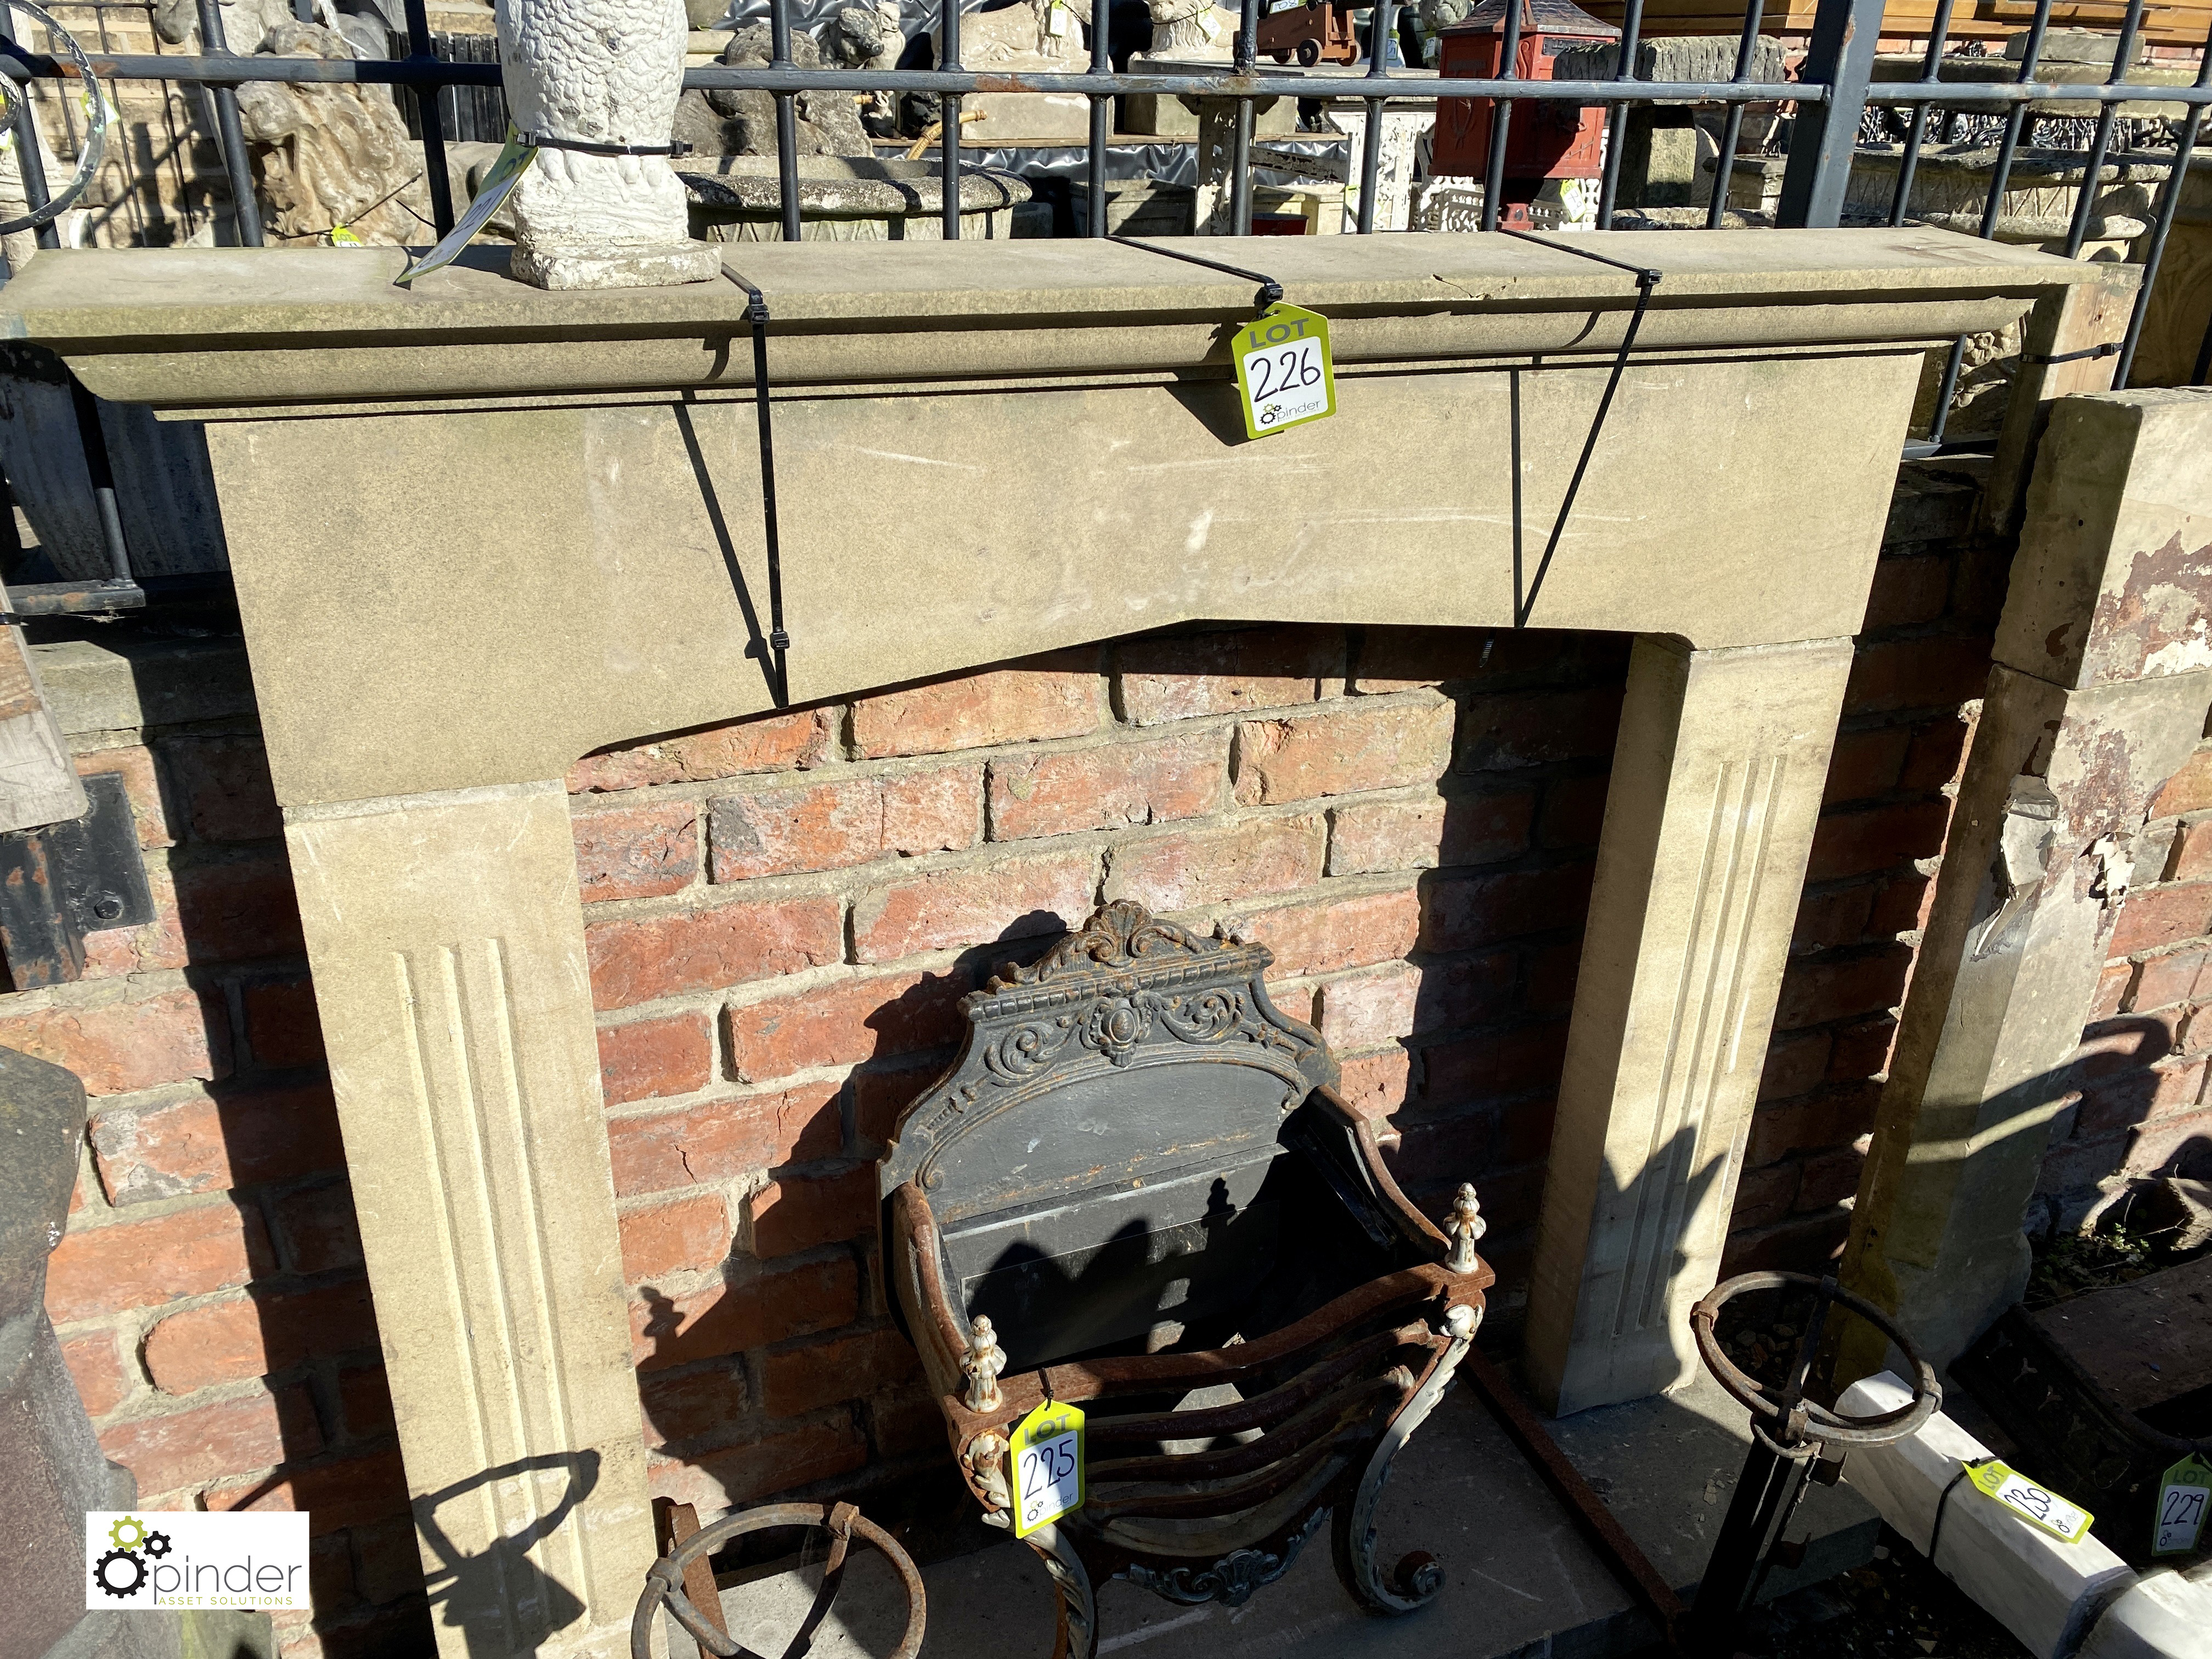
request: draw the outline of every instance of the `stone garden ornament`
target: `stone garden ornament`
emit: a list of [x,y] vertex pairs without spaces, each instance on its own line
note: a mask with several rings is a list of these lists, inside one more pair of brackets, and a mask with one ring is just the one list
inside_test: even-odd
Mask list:
[[562,289],[658,286],[714,279],[721,269],[719,248],[689,238],[685,194],[671,165],[671,134],[680,87],[688,22],[684,0],[497,0],[496,19],[505,91],[520,142],[535,151],[512,195],[517,241],[511,267],[515,276],[540,288]]

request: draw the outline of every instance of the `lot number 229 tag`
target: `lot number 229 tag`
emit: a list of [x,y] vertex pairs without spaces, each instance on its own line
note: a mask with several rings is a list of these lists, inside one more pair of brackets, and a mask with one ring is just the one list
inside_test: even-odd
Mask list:
[[1078,1407],[1048,1401],[1031,1412],[1014,1431],[1010,1439],[1011,1492],[1015,1537],[1021,1537],[1082,1506],[1085,1498],[1084,1414]]
[[2212,1505],[2212,1465],[2194,1454],[2166,1469],[2162,1478],[2154,1524],[2153,1555],[2192,1553],[2203,1534],[2209,1505]]
[[1247,436],[1257,439],[1333,414],[1335,410],[1333,365],[1327,319],[1316,313],[1279,303],[1234,336],[1232,349]]

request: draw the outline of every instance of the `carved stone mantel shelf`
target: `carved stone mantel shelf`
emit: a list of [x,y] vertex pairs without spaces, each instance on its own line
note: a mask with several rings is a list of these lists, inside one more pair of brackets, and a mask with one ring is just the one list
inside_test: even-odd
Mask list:
[[[399,290],[393,250],[51,251],[0,295],[0,333],[55,350],[100,395],[204,423],[288,839],[400,1426],[449,1653],[615,1653],[653,1546],[563,772],[592,749],[767,709],[765,562],[744,292],[734,283],[598,293],[542,293],[507,278],[496,252]],[[1096,242],[746,245],[736,257],[767,296],[792,699],[822,700],[1192,619],[1510,626],[1516,412],[1526,544],[1541,549],[1636,295],[1626,272],[1501,235],[1206,241],[1332,318],[1340,412],[1261,444],[1243,441],[1226,379],[1227,337],[1252,312],[1252,284],[1133,248]],[[1530,1373],[1559,1409],[1644,1395],[1686,1374],[1680,1313],[1712,1282],[1840,702],[1925,346],[2058,305],[2092,268],[1937,231],[1581,234],[1573,245],[1666,270],[1531,624],[1636,634],[1549,1171],[1529,1318]]]

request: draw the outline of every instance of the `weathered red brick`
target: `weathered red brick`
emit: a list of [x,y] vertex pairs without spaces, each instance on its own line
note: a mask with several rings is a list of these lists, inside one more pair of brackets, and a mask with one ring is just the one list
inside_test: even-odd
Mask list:
[[1546,690],[1474,697],[1467,703],[1455,769],[1462,773],[1495,771],[1610,756],[1613,748],[1623,693],[1619,687],[1607,685],[1564,690]]
[[1316,988],[1310,986],[1276,988],[1271,990],[1270,1000],[1279,1012],[1289,1018],[1310,1026],[1318,1026],[1316,1011],[1317,994]]
[[1580,967],[1581,945],[1578,939],[1532,947],[1524,952],[1527,963],[1522,994],[1524,1011],[1536,1016],[1566,1015],[1571,1009]]
[[884,962],[928,951],[1060,933],[1080,926],[1091,912],[1097,874],[1097,854],[1085,850],[1048,857],[1009,860],[933,872],[873,889],[855,900],[853,916],[854,954],[862,963]]
[[1842,1204],[1856,1194],[1866,1164],[1863,1148],[1856,1145],[1824,1152],[1803,1161],[1795,1207],[1801,1212]]
[[1913,959],[1910,949],[1894,945],[1847,957],[1821,957],[1792,962],[1785,971],[1775,1021],[1776,1028],[1784,1030],[1890,1009],[1900,1004]]
[[94,1007],[56,1006],[0,1017],[0,1043],[66,1067],[76,1074],[91,1096],[122,1093],[171,1083],[219,1079],[229,1073],[226,1016],[216,996],[180,988],[134,1002],[111,1003]]
[[687,801],[659,801],[650,805],[575,814],[572,822],[581,898],[586,902],[656,896],[678,891],[691,884],[699,867],[696,806]]
[[840,710],[830,708],[753,718],[587,756],[569,770],[568,787],[572,793],[621,791],[653,785],[710,781],[753,773],[809,768],[820,763],[834,751]]
[[1481,1110],[1405,1124],[1399,1145],[1385,1157],[1394,1177],[1403,1188],[1420,1188],[1440,1182],[1455,1182],[1477,1178],[1491,1165],[1498,1120],[1494,1112]]
[[600,921],[586,926],[586,943],[595,1006],[604,1012],[684,993],[718,988],[840,961],[844,957],[842,902],[832,896],[722,904],[649,920]]
[[2125,956],[2169,946],[2212,932],[2212,881],[2148,887],[2129,892],[2113,929],[2107,951],[2112,956]]
[[216,1383],[280,1373],[311,1358],[325,1358],[377,1346],[377,1328],[368,1280],[358,1279],[293,1293],[228,1297],[173,1314],[154,1325],[143,1347],[149,1372],[158,1389],[179,1395]]
[[1806,878],[1815,881],[1837,879],[1899,867],[1915,860],[1937,857],[1942,851],[1951,803],[1941,798],[1901,802],[1855,811],[1826,812],[1820,817],[1815,830]]
[[1610,773],[1557,777],[1545,784],[1538,844],[1551,851],[1596,847],[1600,840],[1609,791]]
[[854,1237],[873,1229],[878,1200],[874,1165],[862,1165],[842,1173],[823,1176],[787,1174],[750,1195],[745,1202],[754,1255],[768,1259]]
[[2127,1146],[2124,1168],[2128,1173],[2139,1176],[2170,1170],[2178,1156],[2185,1152],[2199,1152],[2212,1143],[2212,1110],[2163,1117],[2143,1124],[2134,1130]]
[[1126,718],[1140,726],[1180,719],[1312,702],[1340,689],[1346,664],[1343,631],[1338,628],[1285,626],[1155,637],[1128,641],[1118,647],[1115,663],[1121,706]]
[[945,1070],[941,1064],[933,1060],[892,1069],[863,1066],[852,1073],[855,1133],[863,1141],[885,1146],[893,1137],[899,1117]]
[[203,841],[236,842],[268,839],[283,835],[283,817],[274,794],[264,744],[257,736],[166,738],[161,751],[185,808],[191,836]]
[[627,1212],[618,1218],[623,1267],[628,1282],[638,1285],[672,1273],[714,1269],[725,1261],[730,1252],[732,1233],[725,1204],[716,1194],[699,1194],[646,1209]]
[[1409,965],[1398,965],[1329,981],[1321,991],[1319,1029],[1332,1048],[1340,1052],[1374,1048],[1412,1034],[1415,1027],[1415,1010],[1422,983],[1422,970]]
[[1826,1031],[1800,1034],[1777,1034],[1769,1044],[1757,1097],[1760,1100],[1784,1099],[1806,1092],[1826,1081],[1833,1041]]
[[2087,1140],[2193,1109],[2201,1097],[2206,1065],[2204,1058],[2177,1055],[2155,1065],[2084,1083],[2077,1117],[2076,1133]]
[[1863,884],[1837,890],[1802,895],[1794,927],[1791,945],[1793,951],[1802,952],[1860,943],[1869,932],[1869,919],[1880,889]]
[[1839,1257],[1848,1235],[1850,1214],[1839,1208],[1820,1211],[1770,1227],[1729,1234],[1719,1272],[1723,1278],[1755,1271],[1795,1271],[1820,1276]]
[[1238,726],[1234,769],[1235,798],[1245,805],[1270,805],[1434,781],[1449,768],[1455,712],[1452,703],[1440,701],[1385,705],[1274,720],[1245,721]]
[[798,1161],[836,1155],[842,1145],[841,1085],[834,1081],[744,1097],[709,1100],[672,1113],[611,1120],[609,1131],[615,1189],[623,1197],[701,1184]]
[[1370,1119],[1387,1119],[1404,1108],[1409,1091],[1410,1056],[1403,1048],[1391,1048],[1378,1054],[1346,1059],[1342,1062],[1340,1093],[1352,1109]]
[[886,1328],[836,1338],[772,1352],[762,1362],[761,1400],[764,1411],[772,1417],[795,1417],[829,1405],[902,1386],[920,1375],[920,1361],[912,1345],[895,1330]]
[[874,1400],[866,1408],[878,1455],[887,1458],[927,1450],[941,1454],[948,1444],[947,1425],[937,1401],[927,1395],[925,1388],[913,1387],[908,1394]]
[[[356,1587],[362,1597],[374,1605],[384,1605],[423,1590],[424,1577],[416,1529],[405,1517],[354,1527],[348,1529],[356,1560]],[[392,1650],[403,1651],[396,1643]]]
[[2212,809],[2212,744],[2197,748],[2166,782],[2151,805],[2148,816],[2154,818]]
[[634,1342],[640,1370],[649,1371],[738,1352],[849,1324],[857,1316],[858,1270],[848,1255],[827,1261],[764,1272],[732,1282],[718,1282],[695,1292],[672,1297],[648,1290],[631,1308]]
[[121,778],[132,814],[139,847],[145,848],[165,848],[176,844],[167,819],[161,786],[149,750],[136,744],[81,754],[73,757],[74,769],[81,778],[112,773]]
[[610,1105],[660,1097],[691,1093],[705,1087],[712,1079],[712,1033],[706,1012],[690,1012],[663,1018],[646,1019],[599,1030],[596,1036],[605,1100]]
[[1898,875],[1877,889],[1864,930],[1869,936],[1893,938],[1899,933],[1924,929],[1936,896],[1936,883],[1925,876],[1914,872]]
[[1518,856],[1528,848],[1534,815],[1535,791],[1525,788],[1479,795],[1354,804],[1334,808],[1328,872],[1331,876],[1447,866],[1479,866]]
[[726,1438],[730,1425],[743,1419],[749,1406],[749,1395],[743,1364],[726,1360],[682,1373],[650,1375],[640,1379],[645,1443],[649,1446],[700,1440],[714,1435]]
[[100,1434],[102,1452],[132,1472],[143,1492],[167,1492],[261,1469],[290,1459],[310,1456],[322,1448],[310,1400],[303,1386],[295,1385],[276,1391],[258,1391],[167,1413],[112,1423]]
[[308,1512],[310,1534],[317,1536],[407,1514],[409,1494],[398,1449],[395,1447],[363,1452],[331,1462],[289,1471],[276,1480],[232,1481],[210,1489],[204,1494],[207,1509]]
[[1846,690],[1845,708],[1858,714],[1951,707],[1981,696],[1986,686],[1990,665],[1989,643],[1980,636],[1934,636],[1859,645]]
[[712,876],[718,882],[846,867],[890,856],[961,849],[978,844],[982,836],[982,767],[980,763],[885,775],[831,777],[804,786],[759,788],[714,802]]
[[2128,994],[2135,984],[2136,965],[2124,962],[2109,963],[2100,973],[2090,1016],[2092,1021],[2106,1019],[2119,1012],[2128,1004]]
[[1556,1085],[1565,1056],[1567,1026],[1562,1023],[1523,1027],[1454,1042],[1433,1044],[1422,1050],[1424,1100],[1443,1104]]
[[1742,1172],[1739,1181],[1729,1224],[1732,1231],[1771,1225],[1790,1214],[1796,1196],[1801,1167],[1796,1162],[1785,1162]]
[[247,1042],[256,1065],[265,1069],[284,1069],[324,1063],[325,1049],[312,981],[304,978],[261,981],[244,987],[241,993]]
[[186,967],[192,960],[192,951],[185,939],[177,902],[174,880],[167,866],[152,866],[144,870],[153,912],[150,921],[138,926],[98,929],[84,936],[84,980],[88,981]]
[[1472,957],[1426,961],[1421,965],[1419,990],[1413,1018],[1413,1032],[1425,1033],[1468,1025],[1495,1024],[1512,1013],[1517,966],[1514,952],[1498,950]]
[[280,854],[248,860],[173,869],[179,924],[193,963],[229,962],[268,957],[295,957],[304,953],[296,898],[288,863]]
[[1850,1024],[1836,1031],[1828,1076],[1835,1081],[1850,1081],[1883,1075],[1887,1070],[1891,1051],[1899,1029],[1896,1018],[1886,1014]]
[[380,1364],[345,1369],[339,1373],[338,1386],[341,1412],[349,1437],[359,1440],[392,1431],[396,1422],[386,1369]]
[[750,1503],[790,1488],[831,1478],[862,1466],[867,1460],[867,1447],[849,1417],[840,1417],[686,1459],[653,1458],[648,1465],[648,1486],[653,1495],[716,1511]]
[[852,732],[860,756],[868,758],[918,755],[1006,743],[1083,735],[1097,730],[1104,714],[1097,651],[1088,648],[1036,656],[1002,668],[933,682],[858,701],[853,708]]
[[1436,882],[1426,891],[1422,947],[1438,951],[1465,949],[1579,924],[1587,913],[1594,866],[1579,864]]
[[1862,632],[1870,633],[1880,629],[1931,622],[1943,614],[1948,605],[1952,572],[1951,559],[1942,556],[1907,557],[1884,556],[1877,562]]
[[1320,881],[1326,848],[1326,823],[1321,813],[1289,817],[1255,819],[1217,828],[1170,834],[1109,847],[1104,893],[1109,899],[1133,899],[1155,911],[1170,912],[1306,888]]
[[1420,908],[1418,891],[1408,886],[1389,891],[1307,902],[1249,913],[1242,919],[1251,938],[1269,948],[1275,958],[1269,977],[1280,981],[1402,958],[1413,949],[1418,934]]
[[92,1119],[91,1139],[100,1177],[112,1203],[118,1205],[243,1187],[344,1167],[344,1157],[334,1103],[326,1084],[298,1088],[257,1089],[228,1086],[174,1100],[148,1103],[118,1103]]
[[1843,1086],[1832,1085],[1807,1096],[1771,1104],[1761,1104],[1754,1110],[1744,1160],[1746,1167],[1764,1166],[1802,1151],[1831,1147],[1851,1142],[1872,1129],[1880,1094],[1880,1085],[1863,1083]]
[[965,1027],[956,1005],[971,986],[965,974],[896,975],[854,979],[731,1008],[725,1017],[732,1060],[740,1080],[764,1082],[812,1067],[845,1065],[944,1046],[955,1041]]
[[342,1181],[303,1188],[287,1194],[272,1206],[273,1221],[288,1265],[295,1273],[314,1273],[361,1264],[362,1254],[349,1184]]
[[1975,716],[1964,713],[1935,720],[1914,728],[1912,740],[1899,780],[1899,786],[1905,790],[1934,792],[1954,782],[1960,775],[1975,726]]
[[1863,800],[1886,794],[1895,788],[1912,735],[1911,727],[1893,726],[1871,730],[1840,732],[1836,738],[1821,805]]
[[2208,982],[2206,969],[2212,953],[2201,946],[2191,946],[2145,958],[2136,970],[2133,992],[2126,1005],[2132,1012],[2148,1012],[2194,998]]
[[96,1419],[114,1410],[135,1387],[135,1379],[125,1369],[114,1331],[100,1330],[64,1339],[60,1344],[62,1357],[70,1370],[87,1413]]
[[73,1231],[65,1234],[49,1258],[46,1306],[55,1323],[63,1324],[243,1285],[270,1264],[268,1243],[258,1212],[228,1201],[215,1201],[157,1217]]
[[2179,828],[2165,875],[2167,881],[2195,881],[2212,878],[2212,817],[2183,823]]
[[1153,741],[1055,752],[1021,751],[992,760],[988,787],[992,840],[999,841],[1170,822],[1203,815],[1220,808],[1225,794],[1231,732],[1220,727]]

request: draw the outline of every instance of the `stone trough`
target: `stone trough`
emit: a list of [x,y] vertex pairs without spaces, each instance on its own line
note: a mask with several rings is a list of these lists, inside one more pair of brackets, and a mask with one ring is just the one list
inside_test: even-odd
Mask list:
[[[943,240],[941,178],[935,161],[813,155],[799,160],[802,240]],[[690,229],[695,237],[721,243],[783,240],[781,189],[774,157],[719,156],[678,173],[690,199]],[[1014,236],[1014,209],[1031,198],[1030,186],[1013,174],[991,168],[963,168],[959,179],[962,240],[1002,240]]]

